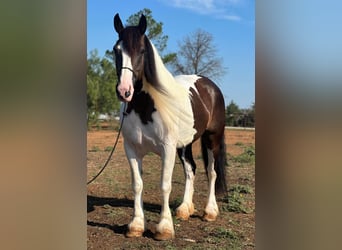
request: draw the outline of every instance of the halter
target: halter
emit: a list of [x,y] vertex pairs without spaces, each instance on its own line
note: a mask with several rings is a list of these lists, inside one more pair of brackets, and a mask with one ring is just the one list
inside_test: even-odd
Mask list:
[[121,70],[123,69],[127,69],[132,72],[134,77],[135,77],[135,73],[131,68],[127,67],[122,67]]

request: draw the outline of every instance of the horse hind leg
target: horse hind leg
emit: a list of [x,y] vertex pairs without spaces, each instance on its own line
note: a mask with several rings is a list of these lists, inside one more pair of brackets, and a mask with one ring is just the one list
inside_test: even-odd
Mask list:
[[205,208],[203,219],[207,221],[215,221],[219,213],[219,210],[217,205],[215,193],[221,194],[226,193],[227,187],[226,188],[225,173],[226,157],[224,139],[224,133],[220,134],[212,134],[206,133],[202,136],[201,140],[203,157],[207,175],[208,176],[209,186],[208,199],[207,204]]
[[214,169],[214,158],[212,150],[208,149],[207,148],[208,161],[208,165],[206,166],[208,177],[209,185],[208,200],[205,209],[203,219],[207,221],[215,221],[219,213],[219,211],[216,200],[215,193],[215,183],[217,176],[217,175]]
[[185,189],[182,203],[181,204],[176,210],[176,217],[182,220],[188,220],[191,215],[194,214],[195,208],[194,210],[194,205],[192,201],[193,197],[194,189],[194,184],[196,165],[193,159],[192,152],[192,144],[190,144],[184,148],[181,148],[177,150],[178,155],[182,163],[184,171],[185,179]]

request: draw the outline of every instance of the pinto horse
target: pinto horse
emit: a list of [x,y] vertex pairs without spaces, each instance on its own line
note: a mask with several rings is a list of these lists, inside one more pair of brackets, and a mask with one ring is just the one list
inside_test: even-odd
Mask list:
[[227,189],[225,177],[226,156],[224,139],[225,111],[224,98],[218,87],[206,77],[195,75],[182,75],[175,77],[166,69],[154,45],[150,42],[145,33],[147,26],[146,19],[143,14],[137,26],[124,27],[118,13],[114,18],[114,26],[119,38],[114,47],[115,59],[118,81],[116,88],[117,95],[120,100],[127,103],[127,108],[124,113],[125,117],[122,129],[125,151],[131,169],[132,183],[134,194],[134,212],[132,221],[128,224],[127,237],[141,237],[145,229],[145,220],[143,210],[142,192],[143,188],[142,173],[142,159],[149,152],[154,152],[162,158],[161,185],[163,199],[160,217],[160,221],[156,226],[155,239],[160,240],[172,239],[175,235],[172,217],[169,205],[169,196],[171,191],[172,175],[177,152],[183,166],[186,180],[183,201],[176,211],[176,217],[186,220],[194,213],[194,205],[192,201],[196,166],[192,154],[192,143],[201,137],[202,152],[209,184],[209,193],[203,219],[209,221],[214,221],[219,213],[215,193],[225,193]]

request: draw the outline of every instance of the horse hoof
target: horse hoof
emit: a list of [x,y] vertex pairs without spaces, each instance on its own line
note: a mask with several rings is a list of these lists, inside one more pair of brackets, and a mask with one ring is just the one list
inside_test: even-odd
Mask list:
[[168,229],[166,229],[162,232],[156,232],[154,236],[154,239],[160,241],[162,241],[174,239],[175,235],[174,237],[174,232]]
[[185,204],[184,206],[184,204],[180,206],[176,209],[176,218],[179,219],[184,220],[184,221],[188,220],[191,215],[194,214],[194,206],[192,203],[190,207],[187,207],[189,206]]
[[177,209],[176,212],[176,218],[184,221],[188,220],[190,216],[190,214],[186,211],[179,209]]
[[203,220],[210,222],[215,221],[217,217],[217,214],[212,214],[214,213],[208,214],[210,213],[205,213],[203,217]]
[[133,229],[135,228],[132,228],[126,232],[125,236],[129,238],[140,237],[143,235],[144,231],[143,229],[139,228]]

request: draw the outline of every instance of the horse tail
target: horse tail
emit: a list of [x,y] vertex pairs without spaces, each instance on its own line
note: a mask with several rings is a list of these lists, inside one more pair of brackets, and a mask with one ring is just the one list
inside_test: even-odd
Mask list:
[[207,151],[208,149],[206,143],[204,139],[204,137],[202,137],[201,140],[201,146],[202,156],[206,172],[207,179],[208,177],[208,166],[209,162],[208,157],[208,151]]
[[[227,193],[226,172],[227,161],[226,154],[226,148],[224,134],[223,134],[219,140],[217,145],[216,146],[213,151],[214,161],[214,169],[216,173],[215,192],[216,194],[220,195],[224,195]],[[202,155],[205,167],[207,177],[209,178],[208,175],[209,162],[208,149],[209,151],[208,145],[212,145],[212,141],[210,140],[208,135],[204,134],[201,139],[201,143]]]
[[220,195],[224,194],[224,196],[227,192],[226,173],[227,159],[226,154],[226,150],[225,139],[223,135],[222,137],[219,146],[218,155],[215,160],[215,162],[214,166],[217,176],[216,182],[215,185],[215,192]]

